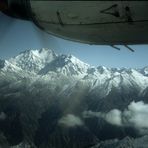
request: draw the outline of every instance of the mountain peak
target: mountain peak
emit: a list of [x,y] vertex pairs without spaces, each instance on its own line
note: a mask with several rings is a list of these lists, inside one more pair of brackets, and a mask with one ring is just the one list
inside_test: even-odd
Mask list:
[[59,58],[65,62],[67,65],[68,62],[73,64],[76,65],[84,65],[89,67],[90,65],[86,63],[85,63],[74,56],[70,54],[68,55],[61,54],[63,55],[59,56]]
[[45,58],[50,57],[48,56],[52,55],[56,56],[55,52],[53,50],[46,48],[41,48],[40,50],[36,49],[32,50],[26,50],[20,53],[18,56],[14,57],[15,58],[19,57],[20,55],[27,56],[36,56],[36,57],[44,59]]
[[98,70],[100,74],[102,74],[110,72],[110,69],[104,66],[98,66],[97,69]]
[[15,65],[23,69],[24,70],[28,71],[37,72],[43,68],[47,63],[49,63],[57,57],[58,56],[54,53],[55,52],[49,49],[47,49],[43,48],[39,50],[27,50],[23,52],[22,52],[17,56],[13,58],[12,58],[8,61]]

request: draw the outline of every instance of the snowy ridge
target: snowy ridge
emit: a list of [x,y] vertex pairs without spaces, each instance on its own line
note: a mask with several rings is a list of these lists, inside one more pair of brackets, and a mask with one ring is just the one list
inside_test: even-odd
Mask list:
[[2,71],[13,72],[18,71],[22,71],[22,69],[21,68],[6,60],[5,60],[1,62],[1,67],[0,67]]
[[58,57],[50,63],[43,68],[39,73],[39,74],[44,75],[48,74],[48,72],[53,71],[57,73],[58,73],[68,76],[77,76],[81,78],[88,73],[87,72],[87,71],[90,66],[87,64],[81,61],[75,57],[71,55],[65,56],[67,55],[62,55]]
[[[58,55],[51,50],[42,48],[44,49],[36,50],[28,50],[19,54],[19,55],[6,61],[0,61],[1,71],[9,73],[14,73],[14,76],[17,72],[18,76],[21,70],[21,76],[23,72],[24,73],[26,78],[26,73],[29,73],[29,77],[31,76],[40,79],[44,79],[46,83],[48,83],[52,81],[55,85],[61,85],[61,91],[67,91],[68,87],[72,88],[76,87],[77,82],[79,81],[90,88],[90,92],[98,93],[102,96],[109,94],[110,91],[114,88],[119,89],[117,90],[122,91],[123,89],[128,91],[133,88],[141,92],[148,87],[148,76],[147,78],[148,71],[147,67],[144,68],[140,70],[121,68],[123,69],[115,68],[107,68],[103,66],[100,66],[96,68],[85,63],[75,57],[71,55]],[[68,86],[71,85],[73,86]]]

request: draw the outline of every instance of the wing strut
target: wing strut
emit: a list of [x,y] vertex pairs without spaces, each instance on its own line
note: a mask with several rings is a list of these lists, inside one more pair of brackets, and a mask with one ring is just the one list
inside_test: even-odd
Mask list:
[[124,45],[126,48],[133,52],[135,51],[130,47],[128,45]]
[[64,24],[62,20],[61,15],[59,11],[56,12],[58,20],[61,26],[64,26]]
[[[124,45],[124,47],[125,47],[131,51],[134,52],[134,49],[133,49],[127,45]],[[110,45],[111,47],[115,49],[120,50],[120,48],[114,45]]]
[[111,47],[115,49],[120,50],[120,48],[115,46],[116,45],[110,45]]

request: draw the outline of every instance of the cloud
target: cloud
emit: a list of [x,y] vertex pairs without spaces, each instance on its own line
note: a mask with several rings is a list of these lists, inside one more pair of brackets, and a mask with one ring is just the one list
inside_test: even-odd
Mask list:
[[83,125],[83,121],[78,117],[72,114],[67,114],[67,115],[63,117],[59,120],[59,124],[63,125],[67,127],[68,127],[82,126]]
[[120,110],[114,109],[109,112],[107,113],[98,112],[86,111],[83,112],[83,117],[85,118],[98,117],[99,119],[99,117],[104,119],[111,124],[121,126],[122,124],[122,120],[121,116],[122,114]]
[[107,113],[98,112],[86,111],[83,112],[83,117],[86,118],[96,117],[100,117],[107,121],[108,123],[119,126],[130,126],[135,127],[135,128],[140,130],[144,129],[148,129],[148,104],[145,104],[143,101],[135,102],[133,100],[123,112],[117,109],[114,109],[112,110]]
[[116,125],[121,126],[122,124],[122,117],[121,119],[122,114],[120,110],[114,109],[112,110],[105,115],[105,120],[110,123]]
[[144,104],[144,102],[142,101],[138,102],[132,102],[128,107],[128,109],[124,110],[123,115],[123,122],[126,124],[132,125],[136,127],[137,128],[148,128],[148,104]]

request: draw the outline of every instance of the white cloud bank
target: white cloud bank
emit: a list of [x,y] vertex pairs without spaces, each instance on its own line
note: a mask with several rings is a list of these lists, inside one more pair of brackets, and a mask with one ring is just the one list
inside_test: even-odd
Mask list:
[[148,104],[144,104],[144,102],[142,101],[138,102],[132,102],[128,107],[128,109],[123,112],[123,121],[128,124],[132,125],[138,128],[148,128]]
[[72,114],[67,114],[67,115],[63,117],[59,120],[59,124],[62,125],[67,126],[65,127],[69,127],[82,126],[83,125],[83,121],[78,117]]
[[98,112],[86,111],[83,112],[83,117],[85,118],[96,117],[100,117],[107,121],[108,123],[119,126],[131,126],[141,130],[142,129],[148,129],[148,104],[146,104],[142,101],[136,102],[132,101],[128,106],[123,112],[117,109],[114,109],[110,111],[107,113]]

